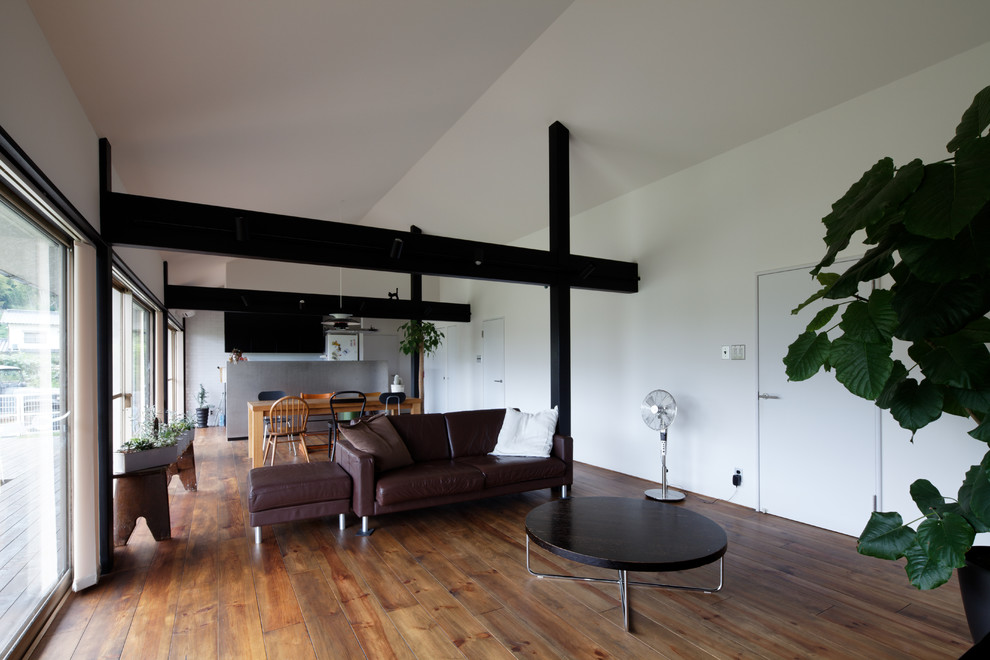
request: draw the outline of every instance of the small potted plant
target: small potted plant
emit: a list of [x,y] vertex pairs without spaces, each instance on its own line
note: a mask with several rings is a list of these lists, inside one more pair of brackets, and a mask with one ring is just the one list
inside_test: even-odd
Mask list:
[[411,320],[399,326],[398,330],[402,333],[399,347],[401,352],[407,355],[418,354],[419,368],[418,389],[417,394],[422,399],[424,395],[424,357],[433,354],[442,342],[444,335],[433,323],[427,321]]
[[200,384],[197,396],[196,421],[196,428],[204,428],[208,426],[209,411],[209,407],[207,404],[207,392],[203,384]]
[[174,463],[182,454],[193,440],[193,425],[190,418],[168,414],[170,421],[164,424],[152,407],[143,413],[136,436],[121,445],[114,455],[114,471],[118,473],[130,472]]
[[[789,380],[805,380],[824,368],[853,394],[872,401],[912,434],[946,413],[969,418],[975,426],[969,433],[974,442],[990,443],[990,179],[990,90],[989,86],[977,94],[947,146],[950,158],[925,165],[919,158],[895,169],[891,158],[882,158],[837,202],[825,218],[827,254],[811,272],[822,288],[793,312],[818,299],[832,302],[814,316],[807,328],[789,348],[784,361]],[[928,479],[918,479],[909,489],[921,515],[904,518],[898,512],[874,512],[858,540],[859,553],[890,560],[904,559],[909,581],[919,589],[931,589],[946,583],[957,568],[971,631],[977,642],[990,630],[990,602],[976,600],[980,590],[967,584],[989,566],[987,550],[973,545],[977,533],[990,531],[990,450],[978,465],[961,466],[962,484],[955,498],[941,493]],[[826,272],[854,235],[865,235],[866,255],[840,273]],[[907,361],[895,358],[895,340],[908,345]],[[884,277],[883,284],[861,295],[860,285]]]

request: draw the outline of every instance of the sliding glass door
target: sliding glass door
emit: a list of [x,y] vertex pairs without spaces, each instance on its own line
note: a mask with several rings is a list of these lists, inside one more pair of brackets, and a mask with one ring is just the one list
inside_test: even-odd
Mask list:
[[6,655],[44,610],[67,589],[69,570],[69,464],[67,376],[67,281],[69,250],[56,232],[0,187],[0,380],[0,654]]
[[139,299],[123,279],[115,279],[112,299],[113,319],[113,444],[115,449],[132,437],[145,412],[154,408],[154,348],[155,344],[154,327],[154,313],[150,307]]

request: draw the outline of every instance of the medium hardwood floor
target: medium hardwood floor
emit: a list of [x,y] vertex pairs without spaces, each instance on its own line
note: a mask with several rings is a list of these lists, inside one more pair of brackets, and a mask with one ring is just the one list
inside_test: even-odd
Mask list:
[[[724,590],[710,594],[632,587],[630,596],[632,633],[625,633],[615,585],[540,579],[528,575],[525,565],[524,518],[529,510],[559,494],[547,490],[376,518],[374,535],[357,538],[355,524],[339,532],[336,518],[265,528],[263,544],[255,545],[246,520],[247,443],[225,441],[222,429],[197,430],[196,451],[199,491],[185,492],[176,478],[170,485],[172,540],[156,544],[141,521],[127,546],[115,550],[114,570],[96,586],[69,598],[34,652],[34,658],[422,658],[924,658],[956,658],[971,645],[955,581],[933,592],[918,592],[908,585],[901,565],[858,556],[851,538],[692,494],[682,505],[716,520],[728,533]],[[656,484],[581,464],[575,467],[574,497],[601,495],[637,497]],[[535,548],[535,570],[612,577],[611,573],[561,560]],[[673,578],[710,583],[718,577],[714,564]],[[656,579],[653,574],[629,579]]]

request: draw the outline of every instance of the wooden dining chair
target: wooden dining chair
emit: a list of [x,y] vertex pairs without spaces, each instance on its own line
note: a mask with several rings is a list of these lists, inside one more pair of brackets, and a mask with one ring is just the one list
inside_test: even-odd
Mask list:
[[300,397],[286,396],[274,402],[271,407],[269,415],[270,423],[270,428],[268,437],[264,447],[262,464],[267,458],[269,449],[271,449],[272,460],[271,464],[274,465],[275,457],[278,443],[286,443],[294,446],[298,443],[305,459],[309,463],[309,456],[302,435],[306,430],[309,412],[308,404]]
[[[260,391],[257,397],[257,400],[262,401],[275,401],[287,395],[287,393],[283,391]],[[263,421],[263,447],[266,446],[270,427],[269,420],[266,416]]]
[[[330,460],[334,461],[334,452],[338,435],[338,429],[341,422],[353,421],[364,415],[367,402],[365,393],[358,391],[337,391],[330,397],[331,419],[329,424],[330,444]],[[340,410],[339,406],[343,404],[350,405],[360,403],[360,410]],[[334,409],[336,404],[338,408]]]
[[[307,429],[302,435],[303,441],[307,447],[307,452],[311,454],[315,451],[330,450],[330,433],[332,414],[311,414],[308,420]],[[299,397],[305,400],[328,400],[335,394],[331,393],[300,393]]]

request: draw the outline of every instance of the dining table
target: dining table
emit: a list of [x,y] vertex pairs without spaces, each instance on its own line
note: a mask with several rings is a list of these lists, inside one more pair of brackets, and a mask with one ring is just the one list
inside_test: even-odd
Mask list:
[[[264,421],[272,406],[273,401],[248,401],[248,449],[252,467],[262,467],[264,459],[263,445],[264,435]],[[363,410],[367,413],[389,410],[396,411],[396,405],[394,400],[389,401],[387,405],[380,400],[380,392],[365,393],[367,400]],[[312,399],[306,398],[306,402],[309,408],[309,415],[326,415],[331,414],[330,399]],[[407,397],[398,406],[400,413],[422,414],[422,399]],[[362,409],[360,401],[355,402],[335,401],[334,412],[358,412]]]

